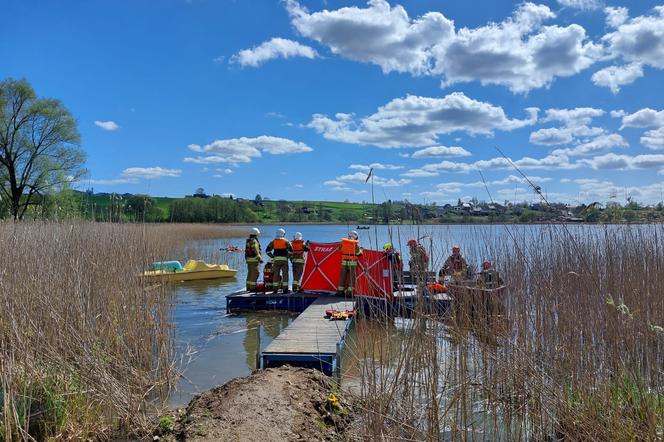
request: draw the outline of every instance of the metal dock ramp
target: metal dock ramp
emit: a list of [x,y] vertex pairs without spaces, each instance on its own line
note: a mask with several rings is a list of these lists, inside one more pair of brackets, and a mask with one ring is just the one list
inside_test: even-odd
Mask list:
[[273,340],[261,354],[261,364],[262,368],[274,367],[287,364],[293,366],[313,368],[319,369],[328,375],[334,374],[340,367],[341,353],[352,319],[337,321],[330,320],[325,318],[325,311],[330,309],[341,310],[353,310],[354,302],[332,297],[319,297],[296,318],[279,336]]

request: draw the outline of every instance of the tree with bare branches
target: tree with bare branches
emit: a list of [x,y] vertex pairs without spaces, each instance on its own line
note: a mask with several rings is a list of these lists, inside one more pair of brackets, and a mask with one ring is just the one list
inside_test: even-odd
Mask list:
[[8,201],[9,210],[13,219],[23,219],[29,206],[38,204],[44,194],[67,186],[84,175],[85,154],[81,147],[76,121],[60,101],[48,98],[39,98],[30,84],[24,80],[7,79],[0,82],[0,196]]

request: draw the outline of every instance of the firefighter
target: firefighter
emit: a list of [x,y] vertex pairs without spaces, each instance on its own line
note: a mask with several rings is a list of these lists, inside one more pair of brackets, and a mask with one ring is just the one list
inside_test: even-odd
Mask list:
[[460,280],[467,274],[468,266],[466,261],[461,254],[459,245],[454,245],[452,248],[452,253],[447,259],[444,264],[439,273],[439,278],[443,278],[446,276],[452,276],[455,280]]
[[251,232],[246,241],[245,250],[245,259],[247,266],[246,290],[252,292],[256,291],[257,281],[259,274],[259,268],[262,261],[261,248],[258,238],[260,232],[258,228],[252,228]]
[[293,280],[292,288],[293,292],[301,291],[300,285],[305,263],[305,253],[309,251],[309,241],[303,241],[301,232],[296,232],[291,243],[292,249],[291,262],[292,266]]
[[482,264],[482,269],[478,275],[477,283],[480,287],[488,289],[494,289],[499,287],[503,285],[503,281],[498,271],[494,269],[491,262],[486,259]]
[[402,279],[403,264],[402,259],[400,253],[396,251],[391,243],[386,243],[383,247],[383,251],[384,255],[387,259],[390,264],[390,269],[393,283],[396,287],[398,282]]
[[412,239],[407,242],[410,253],[409,267],[412,280],[415,282],[420,278],[426,281],[426,273],[428,266],[429,258],[424,246],[420,244],[416,239]]
[[352,296],[355,283],[355,276],[358,258],[362,255],[362,250],[359,244],[359,234],[355,231],[351,231],[346,238],[342,239],[338,249],[341,253],[342,257],[340,277],[337,292],[338,295],[344,295]]
[[275,239],[270,242],[266,249],[266,254],[272,259],[273,265],[273,293],[276,294],[280,288],[285,293],[289,293],[288,282],[289,279],[288,274],[288,259],[292,252],[292,247],[290,242],[285,237],[285,230],[281,228],[277,230]]

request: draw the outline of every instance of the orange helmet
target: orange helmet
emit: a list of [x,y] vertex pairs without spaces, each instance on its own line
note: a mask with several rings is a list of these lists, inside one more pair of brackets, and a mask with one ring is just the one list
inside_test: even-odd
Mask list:
[[485,271],[486,270],[490,269],[492,265],[490,261],[489,260],[485,260],[484,262],[483,260],[482,267]]
[[413,247],[417,246],[417,241],[414,239],[412,239],[408,241],[407,244],[409,247]]

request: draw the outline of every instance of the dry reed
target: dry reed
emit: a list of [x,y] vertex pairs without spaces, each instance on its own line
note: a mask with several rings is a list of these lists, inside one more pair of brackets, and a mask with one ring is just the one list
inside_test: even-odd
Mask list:
[[237,237],[241,231],[212,225],[127,225],[79,222],[73,223],[0,223],[0,412],[0,440],[41,440],[49,437],[79,439],[96,438],[119,431],[128,434],[148,429],[161,403],[157,399],[170,388],[175,376],[171,321],[172,290],[165,286],[148,284],[138,275],[150,262],[182,255],[186,239]]
[[[482,241],[467,252],[475,263],[486,257],[494,261],[510,288],[495,315],[470,315],[455,307],[442,319],[424,297],[410,319],[393,321],[389,318],[378,324],[358,321],[355,341],[348,348],[359,369],[353,381],[360,387],[362,440],[419,440],[544,441],[563,440],[582,441],[664,440],[664,229],[660,226],[643,226],[510,227],[470,232],[469,236],[482,235]],[[449,245],[445,236],[434,240],[434,259],[439,266]]]

